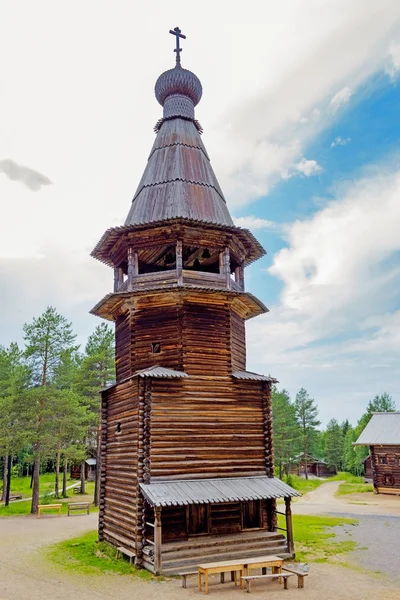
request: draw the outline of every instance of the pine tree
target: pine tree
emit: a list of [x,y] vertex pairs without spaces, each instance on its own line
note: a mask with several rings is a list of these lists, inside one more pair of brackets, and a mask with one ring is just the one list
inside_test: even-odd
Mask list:
[[312,449],[312,445],[317,435],[317,427],[321,424],[317,417],[318,417],[318,408],[315,404],[313,399],[311,399],[307,391],[302,387],[296,395],[295,403],[296,415],[301,431],[301,447],[304,454],[305,468],[305,478],[308,479],[308,473],[307,458]]
[[32,323],[24,325],[24,338],[26,346],[25,355],[32,372],[32,382],[35,387],[31,390],[30,397],[36,407],[36,414],[38,418],[34,420],[34,425],[33,429],[36,436],[34,444],[34,455],[32,501],[31,512],[36,514],[39,501],[39,480],[41,455],[48,446],[49,432],[49,425],[48,418],[56,400],[57,396],[51,388],[56,370],[66,352],[72,352],[78,348],[74,345],[76,337],[72,330],[72,325],[52,307],[48,307],[40,317],[33,319]]
[[327,425],[324,435],[325,455],[328,465],[329,466],[335,468],[336,472],[341,469],[342,465],[344,440],[343,437],[343,430],[336,419],[331,419]]
[[300,429],[296,417],[295,407],[291,402],[288,392],[285,390],[279,391],[274,387],[272,393],[273,424],[274,438],[274,446],[275,464],[279,465],[279,477],[282,478],[283,470],[287,470],[287,466],[297,451],[300,437]]
[[100,409],[100,390],[115,382],[115,365],[114,332],[107,324],[103,323],[98,325],[93,333],[88,339],[85,349],[85,353],[78,373],[77,388],[88,404],[91,416],[91,420],[88,429],[88,443],[93,446],[96,454],[96,474],[94,500],[95,505],[99,505],[100,473],[101,468],[100,463],[100,418],[101,414]]

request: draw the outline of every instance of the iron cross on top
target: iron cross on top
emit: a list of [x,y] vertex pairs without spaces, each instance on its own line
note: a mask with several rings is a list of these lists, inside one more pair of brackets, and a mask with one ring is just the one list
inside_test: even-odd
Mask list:
[[176,36],[176,47],[173,52],[176,52],[176,59],[178,63],[180,60],[180,53],[182,50],[182,48],[180,48],[180,38],[185,39],[187,39],[185,35],[180,32],[182,31],[178,28],[180,27],[175,27],[174,30],[170,30],[169,33]]

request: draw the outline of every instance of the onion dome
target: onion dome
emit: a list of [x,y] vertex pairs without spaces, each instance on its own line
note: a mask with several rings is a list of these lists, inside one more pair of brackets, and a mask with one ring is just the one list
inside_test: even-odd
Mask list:
[[176,28],[169,32],[176,36],[176,64],[174,68],[166,71],[159,76],[155,85],[155,95],[157,100],[164,107],[163,119],[168,119],[178,117],[194,120],[194,108],[199,102],[202,96],[202,86],[198,77],[190,71],[181,67],[180,60],[180,55],[181,49],[179,43],[180,38],[185,38],[180,29]]

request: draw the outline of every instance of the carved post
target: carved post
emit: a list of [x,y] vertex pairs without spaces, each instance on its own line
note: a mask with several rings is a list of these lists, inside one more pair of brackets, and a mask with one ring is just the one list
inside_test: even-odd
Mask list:
[[219,254],[219,272],[221,275],[224,274],[224,255],[223,251],[220,251]]
[[286,522],[287,538],[288,550],[289,554],[294,555],[294,546],[293,531],[292,524],[291,501],[291,497],[285,497],[285,510]]
[[178,285],[182,285],[183,283],[183,275],[182,271],[183,267],[182,244],[182,240],[178,240],[176,244],[176,266]]
[[123,270],[122,268],[118,268],[118,291],[122,290],[124,281],[124,277]]
[[158,575],[161,573],[162,565],[162,538],[161,515],[161,507],[154,507],[154,513],[155,517],[154,526],[155,524],[154,533],[154,564],[155,574]]
[[114,292],[120,291],[119,290],[119,269],[116,267],[114,267]]
[[230,248],[226,247],[224,248],[223,259],[224,271],[226,283],[226,286],[229,290],[231,287],[230,266],[230,254],[229,249]]
[[242,291],[243,290],[244,292],[245,288],[244,269],[244,264],[242,263],[239,268],[239,285]]
[[128,249],[128,267],[127,271],[128,277],[128,291],[132,291],[132,286],[133,278],[138,275],[138,256],[137,252],[133,250],[130,246]]

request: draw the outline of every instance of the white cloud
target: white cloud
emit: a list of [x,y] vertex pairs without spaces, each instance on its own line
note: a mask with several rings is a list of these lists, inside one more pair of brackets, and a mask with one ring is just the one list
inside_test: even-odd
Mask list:
[[234,222],[236,226],[253,230],[275,229],[277,225],[273,222],[265,219],[250,215],[251,216],[237,217],[233,217]]
[[352,90],[347,86],[343,88],[333,96],[330,102],[330,106],[335,113],[339,108],[340,108],[347,103],[352,95]]
[[397,78],[398,72],[400,68],[400,43],[391,42],[389,49],[389,54],[388,63],[386,66],[386,72],[390,77],[393,81]]
[[351,142],[351,138],[342,138],[341,136],[337,136],[332,142],[330,147],[332,148],[339,145],[342,146],[344,146]]
[[[357,181],[312,217],[286,225],[287,246],[275,255],[269,272],[281,280],[283,287],[280,304],[272,308],[269,314],[249,323],[249,344],[252,369],[270,372],[294,392],[303,385],[311,387],[311,393],[323,399],[324,421],[338,412],[336,406],[329,406],[329,399],[338,404],[347,402],[346,415],[356,420],[373,394],[386,390],[396,396],[400,407],[400,311],[392,306],[399,306],[400,266],[396,257],[400,251],[398,224],[400,220],[400,171],[386,172],[382,171],[374,176]],[[305,365],[311,365],[312,369],[305,370]]]
[[303,156],[300,161],[295,165],[295,169],[302,174],[307,177],[316,175],[322,171],[322,167],[314,160],[308,160]]

